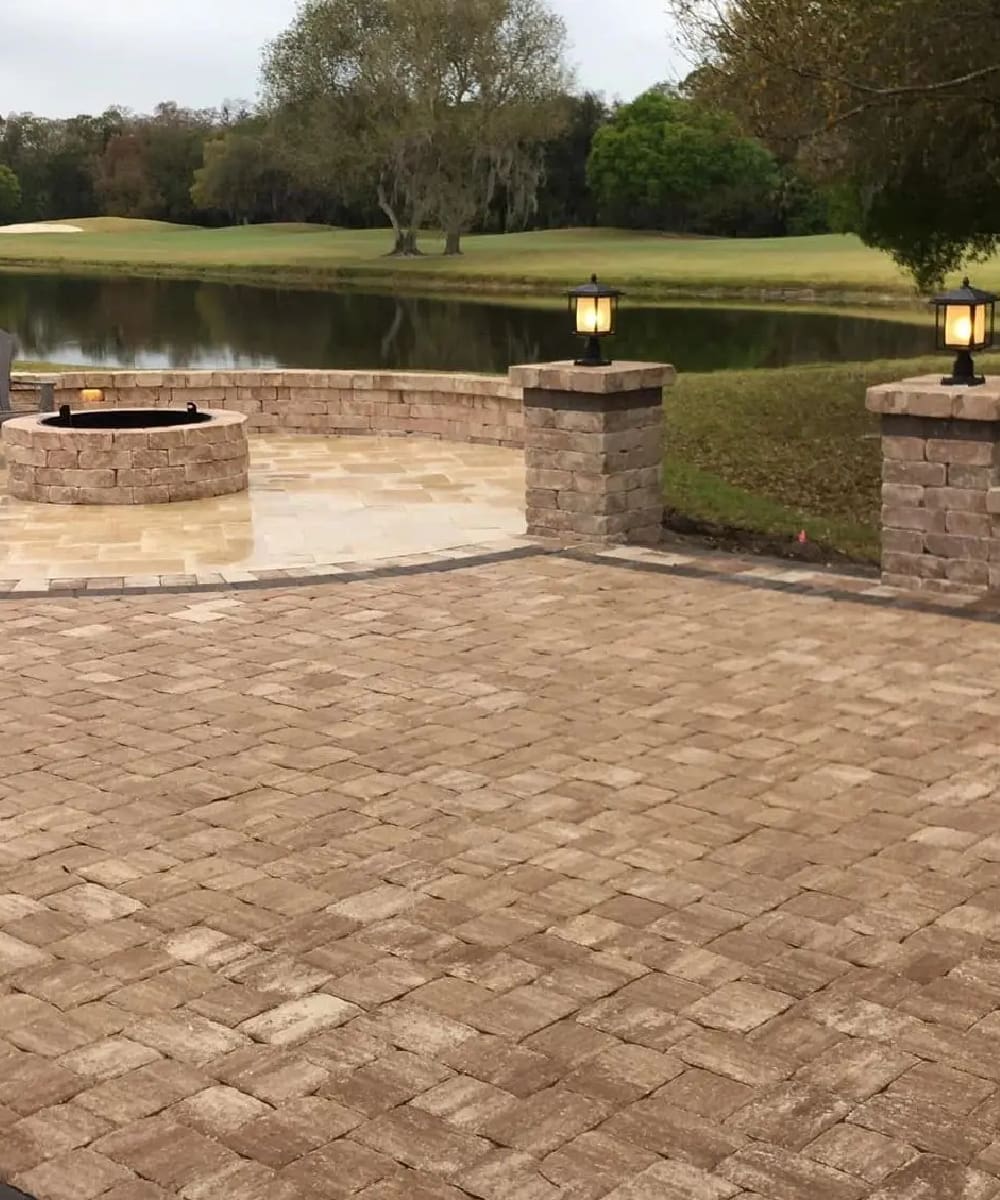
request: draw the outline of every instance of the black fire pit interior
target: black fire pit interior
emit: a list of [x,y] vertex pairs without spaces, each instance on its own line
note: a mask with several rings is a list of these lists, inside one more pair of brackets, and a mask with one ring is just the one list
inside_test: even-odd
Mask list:
[[73,428],[99,430],[113,430],[147,428],[167,428],[205,423],[211,420],[211,414],[200,412],[192,404],[187,410],[165,409],[105,409],[74,412],[67,406],[61,407],[58,415],[44,419],[40,424],[60,428]]

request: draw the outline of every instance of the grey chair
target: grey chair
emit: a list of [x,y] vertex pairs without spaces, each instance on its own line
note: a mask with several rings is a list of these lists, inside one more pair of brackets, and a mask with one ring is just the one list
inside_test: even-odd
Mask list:
[[[11,377],[11,369],[17,349],[17,341],[14,336],[0,329],[0,423],[18,414],[14,410],[11,401],[11,394],[13,387]],[[38,391],[37,411],[41,412],[54,411],[54,385],[50,383],[26,384],[19,387],[18,391]]]
[[14,336],[0,329],[0,414],[7,414],[11,413],[10,390],[10,374],[17,343]]

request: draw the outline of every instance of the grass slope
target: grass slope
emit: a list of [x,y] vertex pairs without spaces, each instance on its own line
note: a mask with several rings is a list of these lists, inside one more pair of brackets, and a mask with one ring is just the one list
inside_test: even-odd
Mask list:
[[[787,291],[873,299],[882,296],[912,298],[912,285],[887,256],[864,247],[857,238],[842,234],[790,239],[682,239],[657,234],[603,229],[577,229],[469,237],[463,257],[445,258],[440,253],[440,239],[428,234],[423,243],[428,255],[407,261],[388,257],[389,231],[333,229],[306,225],[243,226],[214,230],[110,218],[82,219],[86,234],[7,234],[0,236],[0,267],[69,271],[142,272],[312,283],[323,287],[337,282],[441,290],[476,287],[554,291],[581,281],[594,271],[627,289],[650,296],[678,294],[763,296]],[[975,282],[1000,289],[1000,258],[978,268]]]
[[875,384],[945,369],[948,362],[930,358],[681,376],[675,388],[667,393],[666,505],[685,516],[789,540],[804,528],[810,539],[865,561],[878,561],[881,458],[877,419],[865,412],[865,389]]

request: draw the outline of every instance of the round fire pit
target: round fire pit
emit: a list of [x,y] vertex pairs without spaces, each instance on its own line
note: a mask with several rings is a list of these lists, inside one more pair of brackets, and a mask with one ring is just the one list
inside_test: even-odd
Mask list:
[[132,409],[104,409],[75,412],[64,410],[57,416],[34,416],[11,419],[0,426],[0,435],[8,466],[8,491],[15,498],[45,503],[118,505],[153,504],[200,499],[245,491],[248,486],[248,441],[244,414],[216,410]]

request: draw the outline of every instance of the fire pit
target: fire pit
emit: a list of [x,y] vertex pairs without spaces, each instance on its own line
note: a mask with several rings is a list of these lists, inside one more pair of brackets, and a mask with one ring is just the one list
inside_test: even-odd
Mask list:
[[191,404],[187,411],[172,409],[108,409],[74,412],[65,406],[57,416],[34,416],[11,419],[0,426],[0,435],[8,466],[8,491],[15,498],[45,503],[118,505],[153,504],[200,499],[244,491],[248,486],[248,445],[245,417],[239,413],[214,410],[199,411]]

